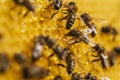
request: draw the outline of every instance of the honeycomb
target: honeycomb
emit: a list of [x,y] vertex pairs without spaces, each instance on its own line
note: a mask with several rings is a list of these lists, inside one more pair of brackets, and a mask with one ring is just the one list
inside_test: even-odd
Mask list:
[[[96,59],[91,55],[93,54],[97,54],[91,51],[92,48],[88,45],[82,42],[75,44],[70,46],[68,45],[69,41],[64,35],[70,31],[65,29],[65,24],[65,20],[64,20],[60,22],[59,21],[64,15],[61,10],[51,19],[52,14],[56,12],[53,8],[53,7],[48,8],[46,7],[50,4],[50,0],[29,0],[34,4],[35,8],[35,12],[34,13],[29,11],[27,15],[25,16],[27,10],[24,6],[18,5],[17,5],[11,0],[1,0],[0,3],[0,53],[5,53],[9,56],[10,60],[10,66],[6,72],[2,74],[0,74],[0,80],[24,80],[22,77],[21,69],[20,65],[15,62],[14,63],[13,57],[15,53],[24,53],[28,58],[29,62],[31,62],[31,57],[32,49],[34,44],[33,40],[36,36],[43,35],[45,36],[48,35],[55,40],[57,44],[58,44],[64,48],[68,46],[74,52],[76,63],[74,72],[82,73],[86,73],[90,72],[96,76],[100,80],[105,80],[100,78],[104,77],[108,77],[112,80],[118,80],[120,77],[120,73],[119,75],[120,69],[120,59],[118,58],[114,66],[113,66],[108,69],[107,70],[102,68],[100,61],[94,62],[92,63],[88,62],[94,59]],[[97,29],[98,33],[95,38],[91,38],[94,42],[99,43],[108,51],[110,51],[113,47],[118,46],[120,46],[120,39],[119,34],[117,35],[115,40],[112,40],[113,36],[109,35],[101,34],[101,30],[100,32],[101,27],[107,25],[111,25],[115,27],[118,31],[119,32],[120,30],[119,26],[120,26],[119,20],[120,6],[120,1],[118,0],[98,0],[100,1],[92,0],[74,0],[74,1],[78,7],[78,14],[81,14],[85,12],[89,14],[93,19],[93,22],[97,25]],[[53,52],[52,50],[47,47],[46,47],[44,52],[44,56],[39,59],[39,60],[35,62],[35,66],[36,65],[51,69],[50,70],[50,75],[42,79],[34,79],[32,78],[28,80],[53,80],[53,79],[56,75],[60,75],[66,80],[70,80],[71,75],[70,75],[66,72],[66,68],[62,67],[58,67],[58,66],[54,64],[58,64],[60,62],[64,64],[64,61],[60,61],[57,57],[58,56],[54,56],[50,58],[51,66],[48,66],[49,62],[47,59]],[[84,25],[78,20],[76,20],[74,26],[73,24],[72,28],[77,29],[82,29],[82,25]],[[68,2],[73,1],[71,0],[63,0],[64,5]]]

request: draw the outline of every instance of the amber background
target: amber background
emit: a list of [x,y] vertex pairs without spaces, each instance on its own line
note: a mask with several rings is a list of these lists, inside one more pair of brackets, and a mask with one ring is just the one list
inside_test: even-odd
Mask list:
[[[68,32],[65,28],[65,23],[63,20],[60,24],[57,19],[58,19],[63,16],[61,12],[54,16],[54,17],[51,21],[50,17],[54,11],[53,9],[43,9],[49,4],[48,0],[31,0],[35,6],[36,10],[36,13],[29,12],[29,14],[25,17],[22,16],[26,13],[26,8],[20,6],[16,6],[12,0],[1,0],[0,3],[0,33],[4,34],[3,35],[3,37],[0,43],[0,52],[4,52],[8,54],[9,55],[12,62],[10,67],[6,73],[4,74],[0,74],[0,80],[23,80],[21,77],[20,69],[19,65],[14,62],[12,58],[14,53],[17,52],[24,52],[30,59],[31,55],[31,49],[33,45],[33,41],[32,41],[34,37],[40,35],[38,34],[49,35],[57,41],[57,43],[64,47],[68,45],[65,43],[69,42],[63,36],[64,34]],[[102,25],[114,25],[120,33],[120,16],[119,18],[120,10],[120,1],[118,0],[74,0],[76,3],[79,9],[78,13],[82,13],[86,12],[90,14],[93,18],[93,20],[97,25],[98,31],[98,35],[94,38],[93,39],[94,41],[100,43],[105,47],[107,51],[111,50],[114,46],[119,45],[120,47],[120,35],[118,35],[115,41],[112,41],[112,36],[108,36],[100,34],[100,29]],[[79,61],[80,62],[76,64],[75,72],[80,72],[78,73],[85,72],[89,72],[89,71],[96,75],[99,78],[103,77],[108,77],[112,80],[118,80],[120,77],[120,59],[117,60],[115,65],[107,70],[103,69],[101,66],[100,61],[98,62],[92,63],[94,64],[89,63],[88,59],[93,60],[91,59],[95,59],[90,55],[92,54],[96,54],[91,52],[91,47],[83,43],[80,43],[75,45],[71,46],[71,48],[74,52],[77,61]],[[58,73],[58,69],[57,67],[53,65],[53,68],[49,67],[51,70],[51,75],[45,79],[43,80],[51,80],[54,76],[55,75],[60,73]],[[35,64],[46,67],[48,66],[47,61],[45,57],[42,58]],[[61,68],[61,74],[64,78],[68,80],[70,78],[68,74],[65,72],[65,68]],[[47,58],[52,52],[51,50],[47,49],[46,49],[44,54],[45,54]],[[60,62],[59,61],[56,57],[54,57],[50,60],[56,63]],[[74,28],[78,29],[79,25],[78,26],[79,22],[77,20],[74,26]],[[63,0],[63,4],[64,3],[72,0]],[[47,63],[45,64],[42,63]]]

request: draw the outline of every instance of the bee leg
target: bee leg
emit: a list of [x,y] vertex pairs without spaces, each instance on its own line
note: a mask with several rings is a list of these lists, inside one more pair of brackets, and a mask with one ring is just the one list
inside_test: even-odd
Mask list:
[[58,12],[58,11],[53,14],[52,15],[50,19],[52,19]]
[[21,15],[22,13],[22,11],[20,11],[16,14]]
[[68,16],[68,15],[59,20],[60,21],[61,21],[67,18]]
[[90,62],[95,62],[101,60],[99,59],[95,59]]
[[94,57],[98,57],[98,55],[91,55]]
[[53,53],[47,58],[49,59],[56,54],[54,53]]
[[69,44],[70,45],[71,45],[81,42],[81,40],[77,41],[74,42]]
[[66,68],[66,66],[60,63],[56,65]]
[[58,64],[57,64],[59,72],[59,74],[61,74],[60,67],[66,68],[66,66],[60,63]]
[[27,16],[29,11],[28,11],[22,16],[25,17]]
[[51,3],[45,8],[43,9],[47,9],[52,6],[53,3]]
[[63,14],[67,14],[69,13],[65,11],[67,10],[63,10],[62,12]]
[[52,53],[49,57],[47,57],[49,67],[50,66],[52,62],[51,63],[50,58],[54,56],[55,54],[56,53]]

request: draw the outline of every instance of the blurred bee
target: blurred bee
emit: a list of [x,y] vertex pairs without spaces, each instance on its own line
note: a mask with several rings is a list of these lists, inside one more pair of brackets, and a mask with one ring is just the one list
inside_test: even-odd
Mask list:
[[97,29],[95,24],[92,22],[92,18],[86,13],[84,13],[80,15],[80,17],[86,26],[88,26],[88,29],[86,29],[83,31],[87,34],[89,34],[93,37],[95,37],[97,33]]
[[74,23],[76,18],[76,12],[78,11],[78,7],[77,7],[75,2],[72,1],[67,4],[69,5],[66,5],[67,9],[68,10],[66,10],[68,15],[64,17],[61,19],[59,20],[61,21],[67,18],[66,25],[66,29],[70,29]]
[[73,44],[83,41],[83,42],[92,46],[94,46],[94,44],[89,38],[87,35],[83,34],[83,32],[79,30],[77,30],[71,29],[73,30],[69,30],[71,31],[64,35],[65,36],[69,36],[74,37],[72,38],[76,40],[72,43],[70,43],[70,45]]
[[22,53],[15,53],[14,56],[14,62],[15,60],[18,64],[22,64],[23,65],[27,63],[28,61],[27,60],[27,56]]
[[2,73],[7,72],[5,71],[9,68],[10,64],[10,61],[7,54],[3,53],[0,53],[0,73]]
[[33,12],[35,11],[35,9],[31,2],[29,1],[31,0],[13,0],[16,4],[24,6],[29,10]]
[[111,66],[113,66],[115,64],[116,60],[119,56],[120,51],[120,47],[119,46],[115,46],[112,51],[109,51],[108,54],[110,65]]
[[62,76],[58,75],[56,76],[55,76],[54,80],[63,80]]
[[[67,48],[62,49],[61,46],[57,45],[56,46],[54,42],[54,41],[51,39],[47,37],[46,41],[47,39],[48,41],[46,42],[48,42],[47,44],[49,47],[52,48],[52,49],[56,54],[60,60],[65,60],[67,65],[67,70],[68,74],[71,74],[73,71],[75,66],[75,62],[73,58],[73,53],[69,50],[71,49]],[[51,42],[52,40],[53,42],[52,42],[54,45],[50,46],[50,45],[48,45],[49,42],[49,44],[51,44]]]
[[[63,55],[62,54],[63,50],[62,47],[57,44],[56,43],[54,39],[52,39],[48,36],[45,36],[41,35],[37,37],[35,41],[35,46],[33,50],[32,59],[35,60],[39,59],[39,57],[41,57],[43,50],[44,46],[46,45],[47,46],[54,51],[54,53],[59,57],[57,58],[62,59]],[[54,55],[53,53],[51,56],[50,54],[50,57]]]
[[64,55],[63,57],[64,53],[63,55],[63,50],[61,46],[56,43],[54,39],[53,39],[48,36],[46,36],[45,38],[44,36],[45,43],[48,47],[52,49],[54,53],[53,54],[49,56],[49,58],[53,56],[54,54],[55,53],[60,60],[64,59]]
[[104,26],[101,28],[101,32],[104,34],[109,34],[113,35],[113,39],[114,41],[117,35],[118,35],[118,31],[113,27],[109,25],[108,26]]
[[96,52],[97,50],[97,56],[101,59],[97,59],[93,60],[94,61],[92,62],[101,60],[102,67],[107,69],[107,67],[108,69],[110,65],[108,56],[109,55],[105,54],[105,50],[100,44],[96,44],[93,48]]
[[[66,61],[67,67],[67,71],[70,75],[73,71],[75,66],[75,62],[73,58],[73,55],[71,54],[73,54],[70,50],[69,48],[64,48],[64,49],[59,45],[56,43],[54,39],[52,39],[48,36],[44,36],[40,35],[38,38],[38,41],[41,42],[37,44],[41,45],[42,43],[42,47],[44,45],[45,47],[45,45],[52,49],[53,51],[57,56],[60,60],[62,60]],[[53,56],[55,54],[51,54],[49,57],[49,58]]]
[[37,36],[39,37],[35,37],[33,50],[32,53],[32,61],[35,61],[39,59],[43,54],[44,49],[45,41],[43,36]]
[[117,53],[116,55],[115,51],[109,51],[108,53],[109,63],[110,61],[110,66],[113,66],[115,64],[117,57]]
[[115,52],[119,54],[120,52],[120,46],[115,46],[113,49]]
[[[45,38],[44,39],[45,45],[46,45],[53,50],[53,51],[57,56],[60,60],[63,59],[64,59],[64,55],[65,55],[63,52],[63,50],[61,46],[56,43],[54,39],[53,39],[48,36],[45,37],[41,35],[41,36]],[[53,53],[50,57],[54,55]]]
[[[31,0],[13,0],[16,5],[25,6],[27,9],[26,13],[22,16],[25,17],[26,17],[29,11],[33,12],[34,14],[35,10],[35,9],[34,5],[29,1]],[[21,14],[21,10],[20,12],[17,14]],[[14,9],[14,8],[15,7],[11,8]]]
[[23,79],[24,78],[40,78],[41,79],[46,77],[49,76],[49,72],[51,72],[49,70],[44,68],[33,65],[24,65],[26,66],[22,66]]

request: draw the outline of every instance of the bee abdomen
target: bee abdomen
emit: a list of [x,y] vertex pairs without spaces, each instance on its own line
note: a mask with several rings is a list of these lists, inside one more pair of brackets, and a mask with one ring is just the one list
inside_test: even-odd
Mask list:
[[68,29],[70,29],[74,23],[75,19],[75,14],[71,13],[71,15],[70,13],[67,20],[66,27]]
[[68,69],[67,67],[67,71],[70,75],[74,70],[75,66],[75,61],[72,59],[70,59],[67,64],[69,65],[67,65]]

